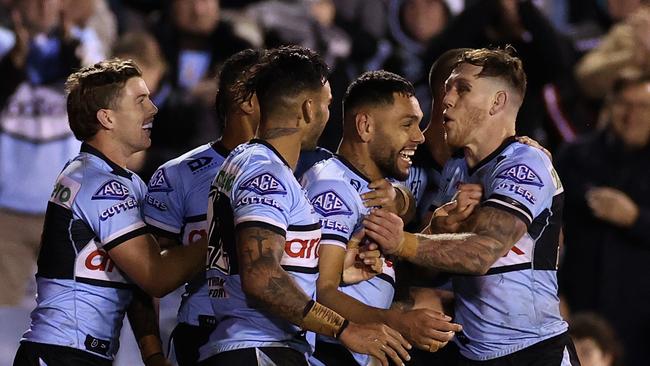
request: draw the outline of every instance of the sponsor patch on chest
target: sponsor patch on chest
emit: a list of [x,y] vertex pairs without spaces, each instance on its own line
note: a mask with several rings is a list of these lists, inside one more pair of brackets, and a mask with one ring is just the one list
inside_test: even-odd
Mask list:
[[99,200],[103,199],[110,200],[122,200],[129,196],[130,191],[128,187],[122,183],[116,180],[109,180],[102,185],[94,194],[92,197],[92,200]]

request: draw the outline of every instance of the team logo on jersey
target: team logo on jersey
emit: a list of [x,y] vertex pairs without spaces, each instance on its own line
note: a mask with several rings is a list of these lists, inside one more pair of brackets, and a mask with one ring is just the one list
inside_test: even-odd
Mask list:
[[340,196],[333,191],[329,190],[319,194],[313,198],[311,202],[314,208],[317,212],[323,216],[342,215],[351,215],[352,211],[341,198]]
[[94,200],[99,200],[103,199],[112,200],[122,200],[128,197],[130,192],[129,188],[122,183],[116,180],[109,180],[102,185],[94,194],[91,199]]
[[240,189],[254,192],[258,194],[285,194],[287,193],[286,189],[279,180],[269,173],[265,172],[248,180],[241,185]]
[[211,157],[199,157],[199,158],[192,160],[186,163],[192,172],[195,172],[200,169],[207,166],[212,162],[213,158]]
[[358,192],[361,190],[361,184],[358,180],[352,179],[351,178],[350,183]]
[[531,185],[539,187],[543,187],[544,185],[539,176],[535,171],[528,166],[524,164],[519,164],[503,169],[496,177],[510,180],[516,183],[521,184]]
[[173,190],[169,184],[167,179],[166,174],[164,169],[158,169],[154,174],[150,180],[148,185],[149,191],[154,192],[168,192]]

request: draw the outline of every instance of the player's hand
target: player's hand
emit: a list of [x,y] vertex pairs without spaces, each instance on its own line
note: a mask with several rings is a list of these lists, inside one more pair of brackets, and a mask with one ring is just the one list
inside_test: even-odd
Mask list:
[[408,352],[412,347],[398,332],[383,324],[364,324],[362,325],[351,322],[347,328],[342,332],[339,338],[343,345],[354,352],[370,355],[379,360],[382,366],[389,366],[389,360],[398,365],[404,365],[404,361],[409,361],[410,359]]
[[453,200],[437,209],[434,213],[432,228],[438,232],[457,232],[462,222],[466,220],[480,203],[483,192],[482,186],[477,184],[460,184]]
[[373,241],[378,244],[384,254],[395,254],[399,249],[401,244],[404,239],[403,222],[401,218],[393,213],[383,209],[373,209],[371,213],[364,218],[363,223],[367,236]]
[[365,232],[362,228],[354,234],[349,240],[344,259],[342,278],[343,283],[348,284],[352,284],[368,280],[382,272],[383,264],[383,259],[377,245],[373,243],[370,243],[360,246],[365,236]]
[[388,321],[390,326],[400,332],[407,340],[420,349],[431,352],[435,352],[446,345],[453,337],[456,332],[462,331],[462,326],[452,322],[450,317],[438,311],[430,309],[416,309],[405,311],[393,311],[389,313]]
[[587,203],[595,217],[621,227],[631,227],[637,220],[639,213],[638,205],[625,193],[619,190],[609,187],[597,187],[589,189],[586,193],[586,197]]
[[400,198],[402,194],[398,194],[392,184],[386,179],[381,178],[372,182],[367,186],[372,190],[361,195],[365,207],[382,207],[394,213],[398,212],[397,202],[396,201],[399,196]]
[[550,151],[545,148],[535,140],[527,136],[517,136],[516,139],[519,142],[530,146],[538,149],[545,153],[552,161],[552,155]]

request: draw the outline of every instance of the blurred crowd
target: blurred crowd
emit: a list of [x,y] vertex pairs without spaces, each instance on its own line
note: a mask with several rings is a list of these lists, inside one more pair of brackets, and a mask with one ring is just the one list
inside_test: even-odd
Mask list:
[[586,365],[645,365],[650,357],[650,271],[650,65],[650,5],[641,0],[190,0],[0,0],[0,228],[2,235],[0,269],[0,304],[11,305],[20,301],[27,278],[32,277],[44,213],[53,182],[66,161],[77,153],[80,145],[68,127],[63,83],[72,70],[112,57],[135,59],[159,109],[152,132],[152,147],[129,164],[146,182],[160,164],[220,135],[221,121],[214,107],[218,66],[229,56],[242,49],[298,44],[318,51],[331,67],[330,81],[333,98],[330,121],[318,144],[335,151],[342,134],[341,100],[349,82],[366,70],[385,69],[406,77],[416,87],[416,95],[426,114],[431,104],[427,73],[434,60],[449,48],[513,45],[522,59],[528,78],[528,91],[518,117],[518,134],[534,138],[551,151],[566,192],[564,239],[559,276],[568,319],[575,319],[572,334],[590,344],[575,343],[601,361]]

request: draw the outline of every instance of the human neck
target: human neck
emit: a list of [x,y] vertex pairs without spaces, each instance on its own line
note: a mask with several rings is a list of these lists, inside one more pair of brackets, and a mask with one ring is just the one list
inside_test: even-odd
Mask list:
[[108,139],[96,136],[92,139],[84,142],[102,153],[110,160],[117,165],[121,167],[126,169],[128,160],[131,155],[133,155],[133,152],[127,152],[125,148],[119,146]]
[[368,150],[367,144],[357,143],[349,140],[344,137],[338,149],[338,154],[342,156],[355,168],[372,181],[383,178],[383,175],[378,167],[372,159]]
[[464,146],[464,154],[469,168],[473,168],[484,159],[494,152],[507,138],[515,135],[514,128],[510,129],[505,128],[498,130],[494,129],[485,133],[477,134],[480,136],[476,140]]
[[252,127],[250,117],[238,114],[234,114],[233,116],[227,116],[226,126],[222,134],[221,143],[223,147],[230,151],[239,145],[247,142],[255,136],[255,132]]
[[295,171],[300,154],[302,143],[302,134],[300,128],[274,127],[266,127],[269,126],[278,126],[278,124],[268,122],[259,127],[258,137],[272,145],[276,150],[286,161],[291,169]]

